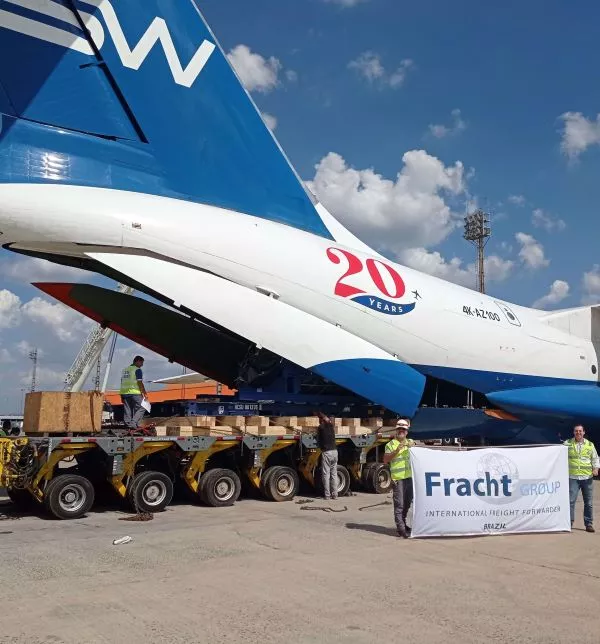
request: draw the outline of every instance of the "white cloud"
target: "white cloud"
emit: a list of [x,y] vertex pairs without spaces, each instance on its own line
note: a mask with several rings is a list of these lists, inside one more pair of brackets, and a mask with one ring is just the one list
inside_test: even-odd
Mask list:
[[39,258],[25,258],[21,257],[17,259],[0,263],[0,275],[16,281],[29,283],[37,281],[54,280],[82,281],[96,276],[94,273],[77,268],[64,266]]
[[4,329],[16,326],[20,320],[21,314],[21,300],[17,295],[6,289],[0,290],[0,329]]
[[[476,265],[472,263],[465,266],[460,258],[454,257],[447,262],[438,251],[429,252],[424,248],[411,248],[401,252],[399,257],[401,262],[414,269],[472,289],[476,289]],[[506,260],[496,255],[485,258],[486,281],[497,282],[505,281],[515,265],[511,260]]]
[[587,118],[580,112],[566,112],[560,116],[564,123],[564,128],[562,135],[561,147],[565,155],[572,159],[576,158],[589,147],[596,144],[600,144],[600,114],[598,114],[595,121]]
[[298,74],[296,71],[292,70],[288,70],[284,73],[286,77],[289,82],[296,82],[298,79]]
[[276,129],[277,125],[277,118],[274,116],[263,111],[262,115],[263,119],[270,130],[273,131]]
[[336,4],[342,7],[348,8],[349,7],[353,7],[363,2],[364,2],[369,0],[324,0],[324,2],[332,4]]
[[544,250],[542,244],[537,241],[533,236],[520,232],[515,235],[515,238],[521,246],[519,253],[519,257],[520,257],[525,266],[534,270],[548,266],[550,262],[544,255]]
[[498,282],[506,280],[511,273],[514,267],[514,262],[511,260],[504,259],[496,255],[490,255],[484,259],[484,263],[486,280]]
[[246,89],[251,92],[256,91],[266,93],[274,89],[279,83],[278,75],[282,66],[279,60],[272,56],[267,59],[259,54],[252,52],[248,46],[241,44],[231,50],[227,55],[227,57]]
[[10,364],[15,362],[15,360],[12,356],[9,350],[5,348],[0,348],[0,365],[5,364]]
[[406,59],[402,60],[398,68],[393,73],[388,75],[382,63],[379,55],[371,51],[365,51],[357,59],[353,60],[348,63],[348,68],[354,70],[371,84],[378,82],[379,86],[388,86],[394,89],[401,87],[405,82],[408,72],[414,65],[412,59]]
[[389,76],[388,83],[391,88],[397,88],[401,87],[404,83],[406,79],[408,73],[410,69],[414,66],[414,62],[410,59],[403,59],[398,68]]
[[459,215],[453,212],[447,200],[462,194],[466,191],[463,164],[459,161],[452,166],[446,166],[438,159],[421,150],[412,150],[403,155],[403,165],[395,180],[386,179],[372,169],[359,170],[349,167],[339,154],[331,152],[318,163],[313,181],[307,182],[309,188],[336,218],[367,243],[397,252],[405,248],[424,247],[439,243],[456,227]]
[[521,207],[521,206],[525,205],[526,201],[525,197],[522,195],[511,195],[508,197],[508,201],[514,205]]
[[537,300],[532,304],[533,308],[544,309],[548,306],[556,304],[568,297],[570,288],[569,284],[565,281],[561,280],[555,280],[551,286],[548,293]]
[[456,135],[465,130],[467,126],[465,121],[461,118],[461,109],[455,109],[451,111],[452,121],[451,125],[435,124],[429,124],[429,130],[430,134],[437,138],[444,138],[448,136]]
[[384,76],[385,71],[378,54],[368,51],[363,53],[356,59],[352,61],[348,64],[348,67],[355,70],[370,82],[371,82]]
[[69,342],[79,339],[83,339],[84,335],[89,332],[94,323],[89,319],[60,303],[53,303],[37,296],[22,306],[22,312],[25,317],[34,322],[43,324],[49,327],[62,342]]
[[584,273],[582,280],[583,293],[582,302],[588,304],[600,302],[600,266],[595,264],[590,271]]
[[532,217],[532,222],[535,227],[542,228],[549,232],[555,231],[560,232],[566,228],[566,224],[563,220],[546,213],[542,209],[538,208],[533,210]]
[[[51,368],[38,365],[36,369],[36,390],[42,390],[44,389],[55,390],[62,387],[65,381],[66,371],[56,370]],[[32,372],[27,372],[25,371],[20,373],[20,383],[28,387],[31,385]]]

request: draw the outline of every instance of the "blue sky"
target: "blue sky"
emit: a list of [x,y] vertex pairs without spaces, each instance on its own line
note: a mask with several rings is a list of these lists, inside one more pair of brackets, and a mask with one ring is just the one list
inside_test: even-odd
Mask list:
[[[287,83],[267,93],[253,93],[260,108],[277,117],[276,135],[303,177],[312,178],[315,164],[333,150],[355,169],[370,168],[392,180],[402,167],[402,154],[421,148],[450,166],[459,160],[475,174],[468,182],[469,191],[495,214],[490,252],[517,261],[520,246],[514,236],[521,231],[542,244],[549,266],[533,270],[514,269],[511,279],[489,285],[496,295],[529,306],[558,279],[569,282],[571,295],[560,306],[578,305],[582,297],[582,275],[598,262],[595,229],[600,154],[593,144],[573,162],[560,150],[565,122],[559,117],[566,112],[578,112],[593,120],[600,109],[600,86],[593,82],[600,58],[596,27],[600,9],[589,2],[526,2],[483,3],[474,1],[402,3],[392,0],[364,0],[352,6],[318,0],[275,3],[269,1],[205,0],[200,5],[227,52],[241,42],[265,57],[274,56],[299,74],[297,83]],[[347,65],[368,50],[378,55],[384,68],[391,72],[405,59],[414,61],[402,86],[395,89],[366,81]],[[447,260],[455,255],[469,262],[473,253],[457,231],[436,247]],[[460,109],[466,129],[440,139],[427,134],[430,124],[451,124],[453,109]],[[547,230],[532,223],[533,209],[565,222],[566,228]],[[509,195],[524,196],[522,207],[508,202]],[[514,247],[512,254],[501,247],[502,241]]]
[[[588,2],[544,1],[489,3],[472,1],[403,3],[396,0],[199,0],[200,7],[234,66],[296,168],[333,214],[367,241],[399,261],[474,288],[474,250],[462,238],[461,220],[467,204],[478,204],[493,212],[493,236],[489,244],[488,292],[509,301],[548,308],[562,308],[600,300],[600,273],[597,269],[597,210],[600,162],[600,86],[595,81],[600,58],[597,30],[600,7]],[[90,327],[82,318],[43,298],[28,283],[37,279],[89,280],[86,274],[0,253],[0,376],[5,384],[0,394],[0,409],[16,405],[29,378],[28,348],[40,346],[41,386],[58,386]],[[180,373],[181,368],[154,357],[147,365],[150,376]],[[126,361],[134,348],[122,339],[117,360]]]

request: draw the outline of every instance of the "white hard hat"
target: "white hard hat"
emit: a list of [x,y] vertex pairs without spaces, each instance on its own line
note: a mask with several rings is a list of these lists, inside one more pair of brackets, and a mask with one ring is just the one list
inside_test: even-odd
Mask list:
[[398,428],[409,429],[410,425],[409,421],[405,419],[399,419],[396,423],[396,427]]

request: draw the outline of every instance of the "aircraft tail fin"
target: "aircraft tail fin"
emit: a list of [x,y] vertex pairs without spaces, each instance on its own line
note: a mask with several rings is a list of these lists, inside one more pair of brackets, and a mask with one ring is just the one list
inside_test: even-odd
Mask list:
[[0,182],[57,182],[104,187],[176,197],[224,208],[283,223],[330,238],[309,194],[243,86],[193,0],[5,0],[0,3],[0,110],[3,119],[0,135]]

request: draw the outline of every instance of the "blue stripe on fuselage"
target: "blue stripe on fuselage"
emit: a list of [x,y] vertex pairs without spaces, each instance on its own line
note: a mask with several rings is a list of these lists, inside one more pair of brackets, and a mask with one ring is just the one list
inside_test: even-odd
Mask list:
[[596,380],[580,380],[503,372],[499,372],[429,365],[411,364],[414,369],[426,375],[450,382],[483,394],[498,391],[526,388],[571,385],[597,385]]

